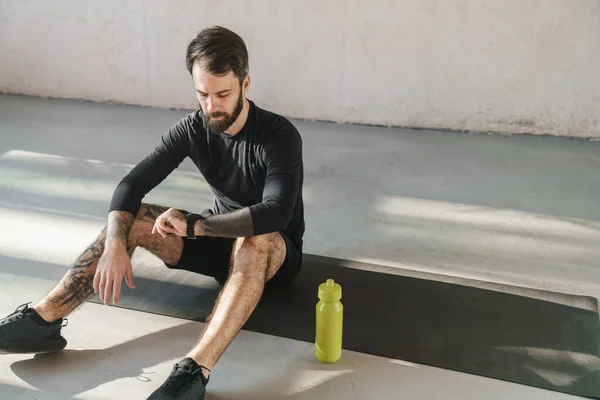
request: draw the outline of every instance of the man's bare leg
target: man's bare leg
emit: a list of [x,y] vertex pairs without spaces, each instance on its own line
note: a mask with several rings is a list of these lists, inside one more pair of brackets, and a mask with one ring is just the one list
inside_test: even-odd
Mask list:
[[[285,260],[286,250],[284,239],[278,232],[269,234],[238,239],[235,246],[230,274],[228,279],[219,295],[212,313],[207,320],[207,323],[199,341],[187,356],[208,369],[212,369],[218,359],[241,329],[256,307],[260,299],[267,281],[272,278]],[[203,370],[204,375],[208,378],[208,372]]]
[[[33,307],[44,320],[52,322],[60,318],[64,318],[84,303],[88,298],[94,294],[93,281],[97,266],[104,249],[106,238],[106,226],[89,247],[85,249],[74,264],[67,272],[54,289]],[[130,257],[138,246],[144,247],[167,263],[176,264],[181,256],[183,245],[181,237],[171,236],[163,238],[159,235],[152,235],[152,228],[157,217],[169,208],[156,205],[142,204],[129,232],[127,247]]]
[[33,307],[44,320],[51,322],[66,316],[79,306],[89,297],[94,293],[92,285],[94,273],[99,259],[102,254],[106,237],[106,227],[104,227],[101,232],[89,246],[83,252],[54,289]]

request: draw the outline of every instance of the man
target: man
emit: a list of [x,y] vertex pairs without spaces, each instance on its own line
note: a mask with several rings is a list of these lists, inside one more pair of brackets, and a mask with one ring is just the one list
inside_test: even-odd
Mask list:
[[[34,353],[62,350],[67,344],[61,333],[64,318],[97,292],[103,304],[118,303],[123,277],[130,288],[134,288],[130,257],[137,247],[144,247],[163,260],[167,267],[192,271],[214,277],[224,285],[198,342],[174,368],[167,381],[151,395],[150,399],[203,399],[211,369],[254,310],[266,286],[286,284],[297,275],[301,267],[304,226],[302,189],[303,183],[302,140],[296,128],[285,118],[258,107],[245,97],[250,84],[247,49],[242,39],[232,31],[218,26],[200,31],[189,43],[186,55],[187,68],[192,77],[200,108],[186,116],[165,133],[154,150],[128,173],[118,185],[112,197],[107,225],[68,271],[55,288],[32,308],[24,305],[0,322],[0,351],[12,353]],[[143,197],[169,175],[187,157],[191,158],[215,194],[212,209],[197,214],[157,205],[141,204]]]

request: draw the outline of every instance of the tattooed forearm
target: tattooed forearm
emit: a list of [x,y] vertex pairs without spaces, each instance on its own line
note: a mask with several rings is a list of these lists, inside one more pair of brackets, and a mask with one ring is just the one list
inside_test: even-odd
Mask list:
[[107,240],[119,240],[126,241],[130,230],[135,218],[133,215],[128,212],[124,211],[111,211],[108,217],[107,232]]
[[250,210],[248,208],[244,208],[230,213],[213,215],[205,219],[197,221],[195,228],[196,234],[200,236],[233,237],[246,237],[254,235],[254,229],[252,217]]

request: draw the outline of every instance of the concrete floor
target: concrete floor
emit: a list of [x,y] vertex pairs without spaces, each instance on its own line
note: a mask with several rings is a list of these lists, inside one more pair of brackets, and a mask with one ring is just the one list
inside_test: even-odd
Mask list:
[[[600,297],[600,142],[544,137],[507,137],[294,121],[303,135],[305,163],[306,253],[392,265],[407,273],[437,274],[439,279],[461,282],[476,279]],[[18,305],[42,297],[103,225],[111,193],[121,177],[153,147],[161,133],[187,113],[183,112],[0,95],[0,222],[0,315],[7,315]],[[340,363],[328,367],[314,362],[311,344],[242,331],[220,361],[210,382],[208,399],[258,398],[454,399],[563,399],[571,396],[485,378],[346,351]],[[203,324],[93,304],[88,304],[72,316],[65,333],[69,341],[67,352],[44,356],[4,356],[0,358],[0,399],[68,399],[144,398],[166,378],[172,365],[192,345]],[[211,204],[211,192],[188,160],[144,200],[194,210]]]

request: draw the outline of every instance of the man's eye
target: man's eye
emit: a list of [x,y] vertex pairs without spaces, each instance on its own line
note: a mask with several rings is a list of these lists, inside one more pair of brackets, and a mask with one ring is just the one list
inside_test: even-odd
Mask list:
[[219,94],[219,97],[222,98],[227,97],[228,93],[226,94]]

